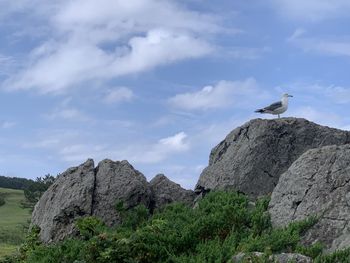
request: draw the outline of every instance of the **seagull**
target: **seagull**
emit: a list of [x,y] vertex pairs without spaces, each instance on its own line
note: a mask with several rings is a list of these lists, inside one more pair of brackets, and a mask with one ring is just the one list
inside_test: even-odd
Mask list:
[[288,97],[294,97],[291,95],[287,94],[283,94],[281,101],[277,102],[274,103],[264,108],[256,110],[255,112],[260,113],[267,113],[275,115],[278,115],[278,118],[280,118],[280,114],[284,113],[287,110],[288,106]]

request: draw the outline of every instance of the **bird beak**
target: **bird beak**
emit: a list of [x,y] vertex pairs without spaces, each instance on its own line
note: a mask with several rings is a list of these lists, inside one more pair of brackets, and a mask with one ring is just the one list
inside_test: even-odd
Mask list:
[[292,95],[288,95],[288,97],[294,97]]

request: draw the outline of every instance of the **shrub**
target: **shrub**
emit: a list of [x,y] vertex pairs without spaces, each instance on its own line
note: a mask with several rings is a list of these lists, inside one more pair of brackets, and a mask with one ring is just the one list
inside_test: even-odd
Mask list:
[[81,218],[76,221],[76,225],[79,230],[81,236],[85,239],[89,239],[98,234],[102,232],[105,228],[105,226],[103,222],[98,218],[93,216],[88,216],[90,217],[85,217]]
[[183,204],[173,203],[152,215],[142,204],[128,211],[122,202],[117,202],[116,207],[122,219],[122,224],[115,228],[107,228],[97,217],[88,217],[79,219],[76,223],[81,235],[80,239],[71,239],[52,245],[46,246],[36,242],[35,235],[32,240],[26,242],[29,249],[24,250],[23,262],[81,262],[92,263],[123,262],[133,263],[164,262],[182,263],[189,262],[228,262],[234,254],[242,251],[248,253],[254,251],[265,252],[266,258],[273,253],[284,252],[300,252],[318,258],[322,248],[320,243],[309,247],[302,246],[299,241],[302,233],[316,222],[315,218],[293,223],[284,228],[273,229],[267,209],[269,198],[259,199],[253,206],[246,197],[234,192],[211,192],[199,202],[195,210]]

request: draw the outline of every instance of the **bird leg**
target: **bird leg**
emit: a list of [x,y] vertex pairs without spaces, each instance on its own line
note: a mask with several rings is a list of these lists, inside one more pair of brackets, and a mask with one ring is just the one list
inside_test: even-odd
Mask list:
[[280,118],[280,114],[278,114],[278,118]]

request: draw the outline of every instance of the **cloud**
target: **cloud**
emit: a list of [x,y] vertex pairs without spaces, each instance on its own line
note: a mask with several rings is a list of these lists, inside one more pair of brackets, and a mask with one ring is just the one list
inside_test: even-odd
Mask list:
[[222,80],[213,86],[204,86],[201,90],[193,92],[178,94],[168,100],[168,102],[172,107],[185,110],[201,110],[216,109],[230,107],[237,107],[244,106],[251,103],[253,99],[254,100],[259,97],[264,96],[264,92],[260,91],[256,82],[254,78],[249,78],[243,81],[226,81]]
[[128,153],[125,153],[125,156],[131,156],[128,158],[136,163],[158,163],[166,159],[170,156],[174,154],[184,152],[189,150],[190,148],[189,142],[187,140],[187,134],[183,132],[180,132],[172,136],[161,139],[154,145],[147,146],[147,148],[142,151],[135,151],[132,149],[128,149],[133,152],[132,154]]
[[[177,4],[173,1],[140,0],[136,1],[108,0],[97,1],[91,0],[86,1],[78,0],[70,1],[62,0],[54,5],[43,1],[39,11],[34,12],[33,16],[43,13],[50,30],[44,41],[31,51],[23,70],[16,72],[2,84],[6,89],[36,89],[44,93],[51,92],[61,92],[74,87],[78,87],[90,81],[103,82],[116,77],[143,72],[164,65],[188,59],[198,58],[209,54],[214,51],[214,46],[207,39],[208,34],[216,33],[222,31],[217,17],[189,10],[184,6]],[[19,10],[26,9],[20,5]],[[29,6],[25,7],[30,10]]]
[[25,149],[45,149],[58,155],[60,160],[73,164],[85,161],[88,158],[94,158],[96,162],[105,158],[109,158],[115,160],[122,160],[126,159],[132,163],[139,164],[155,164],[165,160],[175,154],[186,152],[190,150],[190,146],[187,134],[183,132],[180,132],[168,137],[162,138],[155,142],[144,142],[136,140],[132,143],[129,143],[125,145],[123,141],[115,140],[111,139],[108,144],[104,143],[98,138],[94,138],[93,134],[84,131],[70,130],[48,130],[41,133],[37,140],[23,143],[22,146]]
[[317,22],[334,17],[345,16],[347,15],[350,9],[350,2],[347,0],[290,0],[270,0],[272,7],[274,7],[280,16],[287,17],[290,19],[314,22]]
[[110,89],[107,93],[103,100],[104,100],[105,103],[110,104],[118,103],[123,102],[127,102],[131,101],[134,97],[134,94],[132,90],[126,87],[117,87],[119,88]]
[[70,106],[71,98],[66,98],[61,102],[59,106],[54,109],[51,113],[44,114],[43,116],[49,120],[60,120],[83,121],[92,121],[92,119],[85,114],[85,113],[78,109],[72,106]]
[[15,59],[12,57],[1,54],[0,55],[0,76],[3,75],[9,75],[12,69],[14,68],[15,64]]
[[[289,90],[296,92],[303,96],[307,98],[316,98],[318,101],[323,100],[327,103],[344,104],[350,103],[350,87],[346,87],[333,84],[329,85],[322,85],[317,83],[313,84],[303,83],[296,83],[289,85],[287,85]],[[323,105],[326,103],[322,103]]]
[[343,117],[335,113],[325,110],[315,108],[311,106],[303,106],[289,112],[288,115],[300,118],[304,118],[306,119],[322,125],[326,125],[337,128],[341,128],[343,126],[342,121]]
[[329,56],[350,56],[350,44],[348,38],[343,39],[335,38],[337,39],[317,37],[312,37],[306,36],[306,31],[300,28],[295,30],[295,32],[286,40],[290,43],[304,50],[305,52],[316,53]]

